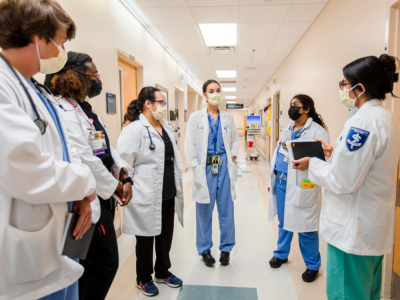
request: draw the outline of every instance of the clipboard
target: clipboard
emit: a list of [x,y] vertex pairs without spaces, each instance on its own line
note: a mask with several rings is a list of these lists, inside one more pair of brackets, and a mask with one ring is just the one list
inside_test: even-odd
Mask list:
[[[316,157],[324,161],[325,161],[324,151],[323,150],[322,143],[318,141],[312,140],[294,140],[286,143],[289,144],[288,150],[289,148],[289,152],[291,159],[291,161],[301,159],[305,157]],[[292,163],[292,165],[296,165],[294,164]]]

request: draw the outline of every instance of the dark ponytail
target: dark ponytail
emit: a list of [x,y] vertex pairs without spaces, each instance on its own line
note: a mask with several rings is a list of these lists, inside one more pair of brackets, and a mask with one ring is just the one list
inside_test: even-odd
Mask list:
[[[393,94],[394,83],[398,81],[398,75],[396,72],[396,64],[397,58],[386,54],[383,54],[378,58],[374,56],[370,56],[358,59],[344,67],[343,72],[344,77],[349,80],[352,85],[353,86],[360,83],[364,85],[365,89],[365,94],[369,96],[372,99],[384,100],[386,98],[386,94],[390,93],[393,97],[397,97]],[[358,86],[355,88],[361,91],[361,87]]]
[[144,104],[146,100],[150,100],[149,101],[154,103],[155,99],[156,99],[155,94],[156,91],[160,92],[160,90],[154,87],[150,86],[148,87],[143,87],[139,94],[138,99],[132,100],[127,109],[127,111],[124,117],[123,125],[127,125],[128,122],[133,122],[140,119],[139,118],[140,114],[143,112]]
[[295,99],[296,99],[303,105],[303,109],[305,110],[310,109],[308,115],[312,118],[314,122],[318,124],[327,130],[327,127],[324,122],[321,116],[316,112],[315,105],[313,100],[310,96],[303,94],[297,94],[299,95],[295,95],[292,99],[291,102]]

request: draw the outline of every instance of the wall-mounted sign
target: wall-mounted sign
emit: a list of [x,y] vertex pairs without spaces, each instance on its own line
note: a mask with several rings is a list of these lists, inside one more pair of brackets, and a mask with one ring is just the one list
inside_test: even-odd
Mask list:
[[135,57],[133,55],[129,55],[130,58],[135,61]]
[[226,104],[226,109],[243,109],[244,107],[244,105],[242,104]]
[[107,93],[106,94],[107,112],[109,114],[116,114],[116,96],[115,94]]

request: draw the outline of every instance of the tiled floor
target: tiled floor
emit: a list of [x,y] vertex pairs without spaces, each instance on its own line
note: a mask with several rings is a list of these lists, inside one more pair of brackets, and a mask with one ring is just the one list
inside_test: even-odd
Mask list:
[[[305,271],[305,266],[301,256],[296,235],[293,240],[291,253],[288,264],[283,265],[280,269],[270,269],[268,262],[276,245],[277,223],[268,223],[268,184],[269,164],[263,161],[255,162],[249,162],[245,160],[245,149],[243,141],[239,157],[240,174],[236,186],[238,199],[235,204],[236,245],[231,254],[231,264],[224,268],[217,263],[213,268],[206,267],[197,253],[195,243],[195,206],[191,199],[191,191],[192,175],[190,171],[184,175],[185,214],[185,229],[176,223],[171,253],[172,267],[171,271],[185,282],[181,289],[171,289],[164,285],[159,285],[160,293],[155,299],[170,300],[251,300],[255,299],[264,300],[325,300],[325,278],[326,244],[321,240],[320,247],[323,263],[322,272],[315,283],[304,283],[301,278],[301,274]],[[147,299],[134,287],[135,277],[135,256],[134,249],[135,241],[134,237],[124,235],[119,239],[120,255],[120,268],[106,300],[122,300]],[[214,246],[212,253],[216,259],[219,258],[219,237],[218,216],[215,208],[213,219],[213,238]]]

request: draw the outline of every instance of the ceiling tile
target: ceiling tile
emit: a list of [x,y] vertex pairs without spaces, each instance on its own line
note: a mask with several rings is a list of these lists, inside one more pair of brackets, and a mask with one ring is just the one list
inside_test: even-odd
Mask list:
[[329,2],[329,0],[293,0],[293,4],[310,4],[321,3],[325,3],[325,4]]
[[289,54],[291,50],[292,50],[294,46],[279,46],[273,45],[270,50],[269,55],[274,54]]
[[240,23],[255,23],[262,22],[266,23],[273,22],[283,22],[284,19],[291,5],[270,5],[266,6],[240,6]]
[[191,13],[189,8],[144,8],[143,11],[152,23],[154,25],[163,24],[167,24],[171,25],[176,24],[193,24],[194,20]]
[[238,65],[237,61],[214,61],[212,64],[215,69],[218,70],[236,70]]
[[256,46],[271,46],[274,42],[275,36],[241,36],[240,38],[239,36],[238,46],[242,47],[249,46],[251,47]]
[[259,60],[257,61],[253,61],[253,63],[245,61],[242,61],[238,62],[237,70],[244,70],[246,68],[258,68],[258,69],[262,67],[264,60]]
[[203,54],[207,54],[205,47],[174,47],[173,49],[180,55],[194,55]]
[[153,8],[172,7],[186,7],[188,6],[186,0],[167,0],[169,1],[161,0],[134,0],[134,1],[139,7],[144,8]]
[[266,55],[268,52],[270,48],[269,46],[263,47],[251,47],[245,46],[247,47],[237,47],[237,51],[240,56],[240,54],[249,55]]
[[[187,0],[188,5],[193,7],[196,6],[235,6],[239,5],[239,0]],[[168,2],[169,1],[163,0],[160,1],[164,1]],[[145,1],[147,0],[143,0]]]
[[243,63],[247,63],[250,65],[253,63],[263,62],[267,56],[267,54],[265,53],[263,54],[252,55],[242,54],[238,55],[238,59],[239,65],[242,61]]
[[274,42],[274,46],[295,46],[302,36],[303,35],[294,35],[292,36],[277,36]]
[[207,61],[202,61],[204,62],[191,62],[186,64],[191,68],[195,68],[206,67],[213,68],[213,64],[212,66],[211,62]]
[[279,35],[302,35],[305,33],[312,23],[313,22],[284,22],[282,25],[282,26],[279,31]]
[[235,63],[238,59],[238,55],[209,55],[209,57],[212,62],[217,61],[235,61]]
[[287,54],[283,54],[275,53],[273,54],[269,54],[267,58],[266,62],[272,61],[281,62],[287,57]]
[[255,24],[239,24],[239,36],[274,36],[278,33],[282,23],[259,23]]
[[201,37],[198,29],[197,25],[193,24],[188,24],[184,26],[180,25],[166,25],[158,26],[157,29],[164,38],[181,38],[194,37],[196,36]]
[[285,22],[311,22],[315,20],[315,19],[323,9],[325,6],[325,4],[305,4],[301,5],[293,5],[291,6],[287,15],[285,19]]
[[191,8],[192,13],[196,23],[239,23],[239,6],[233,6],[231,7],[214,7],[210,9],[209,7],[195,7]]
[[180,57],[184,62],[188,64],[193,62],[197,63],[201,63],[201,62],[205,63],[209,63],[209,59],[207,55],[180,55]]
[[204,43],[201,37],[188,37],[186,38],[182,37],[180,38],[166,38],[167,41],[169,45],[170,45],[173,47],[205,47]]
[[[277,5],[288,4],[292,4],[293,0],[273,0],[269,2],[263,2],[260,0],[240,0],[240,5]],[[308,1],[313,1],[311,0],[310,0]],[[316,0],[314,1],[319,1],[317,0]],[[322,1],[324,0],[320,0]]]

